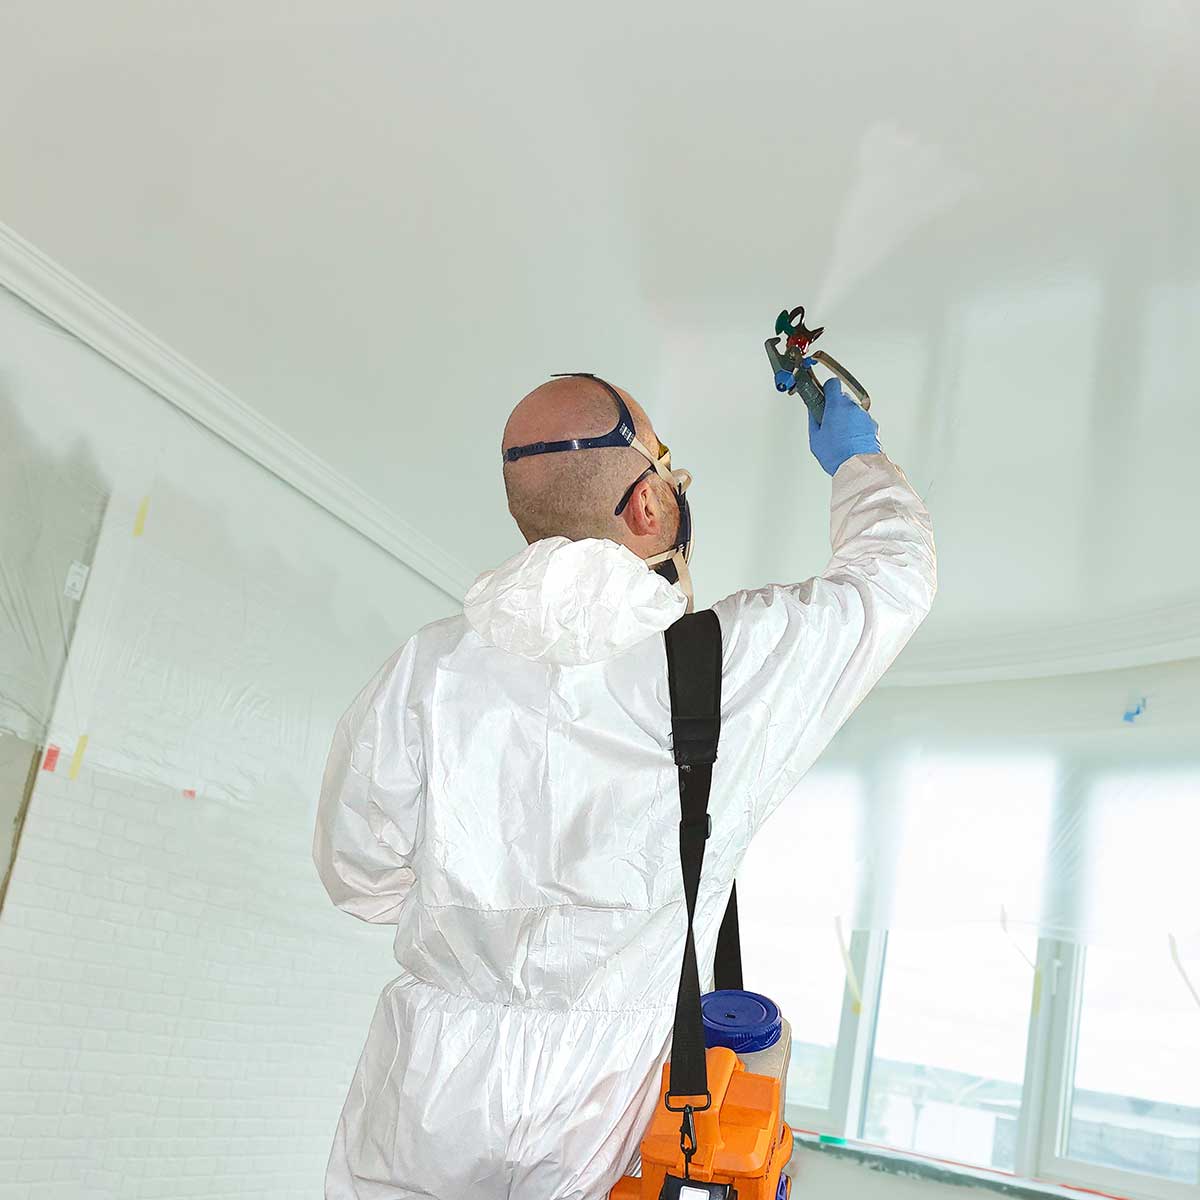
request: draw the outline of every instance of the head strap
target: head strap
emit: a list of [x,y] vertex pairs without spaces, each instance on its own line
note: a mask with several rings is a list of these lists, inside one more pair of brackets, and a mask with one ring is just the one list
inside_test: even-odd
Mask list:
[[606,381],[590,373],[559,373],[552,378],[573,377],[594,379],[607,390],[617,405],[618,417],[617,423],[612,430],[604,435],[547,442],[539,442],[509,448],[502,453],[504,462],[509,463],[540,454],[579,450],[635,446],[636,438],[632,415],[620,394]]

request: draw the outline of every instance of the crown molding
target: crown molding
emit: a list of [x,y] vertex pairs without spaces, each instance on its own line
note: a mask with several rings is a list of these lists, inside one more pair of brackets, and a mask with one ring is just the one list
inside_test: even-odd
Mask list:
[[457,601],[461,601],[475,576],[466,566],[314,454],[5,225],[0,222],[0,283],[193,419]]
[[917,639],[883,680],[887,686],[924,686],[1038,678],[1147,666],[1200,656],[1200,599],[1193,598],[1107,618],[1071,622],[1035,629],[1018,629],[981,634],[965,632],[934,639]]

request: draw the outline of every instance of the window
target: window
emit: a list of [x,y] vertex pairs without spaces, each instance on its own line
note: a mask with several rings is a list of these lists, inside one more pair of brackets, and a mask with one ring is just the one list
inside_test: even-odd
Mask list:
[[[856,859],[858,815],[863,792],[858,777],[851,771],[820,768],[813,771],[790,801],[769,818],[763,834],[752,843],[738,877],[739,905],[742,915],[742,949],[747,987],[771,995],[793,1027],[793,1044],[787,1091],[788,1107],[799,1124],[828,1131],[836,1054],[842,1021],[845,968],[835,923],[836,914],[853,909],[853,888],[858,875]],[[779,847],[786,847],[788,870],[779,870]]]
[[[792,935],[788,943],[789,961],[785,969],[747,974],[748,983],[764,982],[762,986],[777,1002],[793,1027],[793,1039],[786,1100],[793,1109],[826,1110],[830,1104],[836,1052],[841,1014],[844,967],[833,931],[803,930]],[[746,957],[747,967],[761,956]]]
[[[1037,939],[1030,926],[1009,925],[1007,904],[1036,919],[1040,904],[1045,843],[1054,801],[1056,768],[1049,757],[926,755],[911,758],[900,770],[902,844],[892,911],[911,920],[939,923],[938,931],[889,933],[861,1135],[869,1141],[977,1165],[1015,1170],[1030,1004],[1033,993]],[[945,913],[954,909],[965,924],[946,930]]]
[[1046,844],[1055,798],[1057,768],[1053,758],[955,754],[911,756],[898,767],[899,784],[893,804],[899,808],[894,835],[899,840],[894,894],[889,909],[898,926],[918,928],[945,928],[947,911],[955,914],[955,923],[977,922],[981,928],[1000,928],[1004,923],[1036,925],[1041,909]]
[[1200,1183],[1200,1006],[1190,992],[1166,945],[1133,952],[1092,946],[1084,955],[1074,1060],[1067,1113],[1065,1156],[1081,1162],[1193,1184]]
[[1015,1171],[1016,1131],[1020,1111],[1036,939],[1031,933],[1013,938],[998,928],[934,933],[889,934],[862,1136],[868,1141],[972,1164]]
[[[1054,1024],[1050,1032],[1050,1075],[1041,1160],[1054,1179],[1152,1197],[1200,1196],[1200,998],[1193,982],[1200,977],[1200,932],[1196,925],[1200,904],[1180,904],[1180,881],[1194,881],[1193,851],[1200,832],[1200,772],[1177,769],[1100,771],[1088,783],[1077,837],[1086,869],[1080,872],[1078,895],[1086,921],[1120,936],[1115,945],[1059,946],[1055,954],[1062,964]],[[1161,932],[1164,920],[1178,921],[1186,936],[1181,947]]]
[[1200,934],[1200,888],[1183,886],[1196,878],[1196,849],[1200,844],[1200,770],[1178,769],[1107,770],[1096,774],[1086,789],[1086,802],[1078,846],[1085,866],[1080,888],[1088,925],[1122,933],[1122,942],[1139,943],[1146,928],[1161,929],[1167,920]]
[[[1187,904],[1200,837],[1200,773],[1194,768],[1107,769],[1047,755],[1002,758],[992,753],[879,758],[867,769],[821,767],[771,822],[748,855],[741,877],[747,983],[776,997],[793,1025],[795,1049],[789,1083],[789,1119],[800,1127],[969,1165],[1144,1200],[1200,1200],[1200,897]],[[897,918],[894,929],[850,932],[844,956],[834,916],[881,912]],[[1091,947],[1035,933],[1039,926],[1076,938],[1099,929],[1118,935]],[[1160,932],[1167,919],[1179,922],[1177,945]]]
[[[1027,918],[1037,916],[1042,890],[1043,852],[1055,791],[1056,764],[1048,757],[924,755],[911,757],[900,769],[899,859],[891,911],[904,920],[941,926],[935,932],[904,930],[889,934],[862,1125],[865,1140],[969,1164],[1014,1170],[1037,942],[1030,925],[1008,927],[1008,906]],[[955,911],[961,924],[946,930],[946,911]]]

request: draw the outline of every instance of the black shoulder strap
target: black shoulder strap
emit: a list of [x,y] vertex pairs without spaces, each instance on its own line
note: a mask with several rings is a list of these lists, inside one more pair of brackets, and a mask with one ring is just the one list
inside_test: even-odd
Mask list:
[[[716,760],[720,729],[722,643],[718,617],[710,609],[682,617],[665,633],[672,718],[673,752],[678,769],[681,812],[679,843],[688,925],[677,1001],[667,1103],[670,1108],[672,1097],[700,1097],[708,1095],[700,988],[693,924],[706,840],[711,828],[708,808],[713,764]],[[736,898],[733,894],[721,927],[716,959],[717,988],[742,986]]]

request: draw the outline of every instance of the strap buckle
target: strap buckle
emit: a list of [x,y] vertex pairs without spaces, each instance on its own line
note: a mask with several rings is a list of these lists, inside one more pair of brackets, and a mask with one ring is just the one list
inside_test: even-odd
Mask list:
[[[672,1094],[668,1091],[664,1096],[664,1105],[669,1112],[682,1113],[689,1108],[693,1112],[703,1112],[709,1110],[712,1104],[711,1092],[707,1089],[704,1093],[705,1103],[701,1105],[690,1103],[675,1105],[671,1104]],[[689,1094],[693,1097],[699,1093]]]

